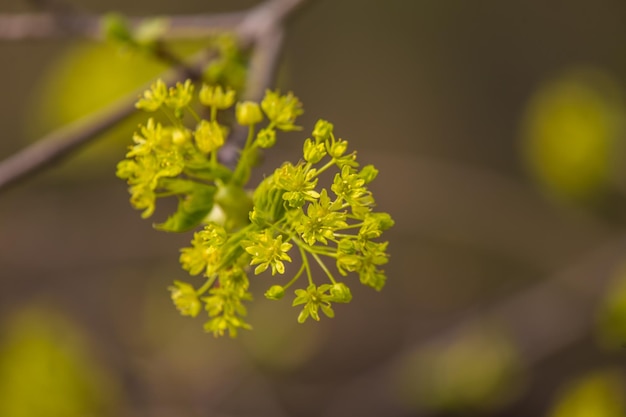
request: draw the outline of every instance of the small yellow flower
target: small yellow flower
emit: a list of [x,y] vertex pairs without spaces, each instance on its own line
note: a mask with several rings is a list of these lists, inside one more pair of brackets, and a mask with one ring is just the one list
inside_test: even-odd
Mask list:
[[194,317],[197,316],[201,309],[201,303],[197,296],[195,289],[189,284],[178,281],[174,281],[175,286],[172,286],[168,288],[171,292],[171,297],[175,305],[182,315]]
[[236,115],[237,121],[240,125],[247,126],[253,125],[261,121],[263,118],[260,107],[257,103],[250,101],[245,101],[237,104],[236,111]]
[[224,90],[221,86],[209,86],[204,83],[199,93],[200,102],[204,105],[210,107],[214,107],[219,110],[229,109],[235,102],[235,91],[231,89]]

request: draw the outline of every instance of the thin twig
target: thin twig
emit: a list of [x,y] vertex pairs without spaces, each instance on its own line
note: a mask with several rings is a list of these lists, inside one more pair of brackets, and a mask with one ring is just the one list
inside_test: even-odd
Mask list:
[[[132,115],[135,110],[134,104],[141,91],[145,90],[148,86],[126,96],[115,103],[76,122],[68,125],[42,138],[33,144],[3,161],[0,165],[0,191],[17,182],[27,176],[40,171],[56,163],[99,135]],[[173,84],[177,81],[188,78],[197,79],[203,66],[211,59],[205,52],[196,58],[196,64],[177,68],[162,76],[166,84]]]
[[258,101],[262,98],[267,87],[274,84],[284,40],[284,31],[281,27],[276,27],[266,33],[255,43],[255,47],[250,62],[249,74],[245,94],[246,99],[254,101]]
[[[101,26],[103,16],[84,14],[75,14],[61,15],[54,13],[46,13],[44,14],[16,14],[0,15],[0,41],[44,40],[80,37],[99,41],[103,39],[103,32]],[[233,30],[245,17],[248,13],[240,12],[204,15],[186,15],[165,17],[161,18],[156,16],[151,17],[131,18],[127,19],[132,30],[148,20],[158,18],[165,22],[167,29],[163,35],[163,39],[183,39],[207,37],[226,30]]]
[[[244,95],[245,99],[257,102],[261,100],[266,89],[273,85],[277,70],[281,51],[284,39],[284,31],[281,27],[276,27],[266,33],[255,43],[255,47],[250,61],[249,74]],[[235,124],[233,132],[228,142],[220,150],[220,159],[223,161],[235,161],[239,150],[245,142],[249,128]]]
[[[257,39],[277,26],[304,4],[306,0],[269,0],[247,11],[241,12],[171,16],[155,16],[127,18],[131,29],[135,29],[147,21],[154,19],[163,20],[167,28],[162,39],[199,38],[211,36],[224,31],[235,31],[244,39]],[[0,14],[0,40],[11,41],[34,39],[52,39],[56,38],[79,37],[96,40],[103,40],[103,35],[100,24],[105,16],[74,12],[65,14],[55,13],[37,14]]]
[[[113,105],[66,127],[52,133],[0,163],[0,191],[16,183],[25,177],[57,162],[129,116],[135,111],[134,103],[138,94],[133,94]],[[280,49],[282,38],[280,26],[283,20],[296,10],[306,0],[270,0],[249,10],[233,31],[238,37],[242,46],[255,45],[258,41],[261,50],[269,53],[268,59],[261,61],[263,68],[255,67],[250,72],[260,71],[260,75],[249,83],[249,88],[264,90],[271,81],[278,55],[274,50]],[[170,84],[185,78],[196,76],[207,62],[206,55],[190,66],[180,68],[172,75],[165,77]],[[265,45],[272,40],[273,46]]]
[[28,3],[39,10],[46,11],[50,13],[61,15],[66,14],[76,13],[80,11],[76,5],[67,2],[63,0],[27,0],[27,4]]
[[[281,24],[285,16],[293,13],[305,3],[300,0],[285,0],[285,1],[263,4],[257,8],[256,13],[250,13],[240,26],[240,36],[255,39],[255,48],[252,55],[244,97],[249,100],[259,101],[265,92],[273,83],[276,74],[284,40],[284,30]],[[224,161],[231,161],[235,160],[238,150],[244,142],[247,136],[247,129],[237,124],[228,143],[220,149],[220,158]]]
[[258,6],[246,15],[245,19],[241,23],[238,28],[240,36],[247,38],[261,39],[264,35],[269,33],[275,28],[279,26],[285,21],[287,17],[292,17],[296,11],[302,7],[308,0],[270,0]]
[[482,306],[473,311],[464,311],[459,320],[433,335],[418,337],[416,342],[404,352],[409,355],[413,352],[434,347],[449,345],[473,329],[482,327],[485,323],[499,326],[512,337],[526,364],[535,364],[552,356],[583,339],[593,332],[597,312],[611,280],[623,263],[623,256],[626,251],[626,238],[620,237],[609,240],[585,254],[562,270],[525,289],[517,291],[511,296],[497,301],[487,307]]

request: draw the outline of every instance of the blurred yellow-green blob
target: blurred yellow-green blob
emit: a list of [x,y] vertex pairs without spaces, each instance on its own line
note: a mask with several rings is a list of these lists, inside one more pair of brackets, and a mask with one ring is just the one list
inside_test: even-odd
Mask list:
[[53,312],[34,309],[23,311],[8,320],[3,328],[3,336],[0,348],[0,416],[15,417],[75,417],[112,415],[117,400],[117,396],[108,377],[89,354],[79,329],[70,322]]
[[[29,119],[28,136],[34,141],[46,134],[103,108],[139,89],[167,68],[159,62],[137,53],[121,53],[118,48],[108,44],[86,43],[76,43],[65,50],[46,70],[33,98],[33,117]],[[138,113],[127,121],[116,126],[93,142],[73,160],[74,170],[68,169],[67,176],[75,175],[78,169],[83,175],[104,171],[103,165],[110,166],[125,153],[126,148],[131,142],[132,134],[143,119]]]
[[597,321],[597,335],[602,346],[608,349],[623,349],[626,343],[626,265],[623,265],[605,291],[605,298],[602,303],[598,312]]
[[[116,45],[105,43],[81,42],[69,46],[46,70],[45,74],[39,82],[33,101],[33,117],[28,119],[28,136],[36,141],[43,135],[93,113],[136,91],[139,98],[140,90],[170,67],[145,53],[122,49]],[[132,135],[139,123],[143,123],[147,118],[145,113],[138,112],[134,116],[105,133],[80,152],[66,172],[68,176],[75,176],[78,169],[82,176],[96,173],[105,173],[110,176],[115,162],[121,158],[132,141]],[[178,56],[188,56],[208,43],[196,41],[194,42],[179,42],[170,47]]]
[[558,397],[549,417],[622,417],[626,416],[626,404],[625,399],[626,387],[623,380],[617,374],[609,371],[594,373],[571,383],[565,389]]
[[447,342],[421,348],[403,360],[400,365],[399,384],[396,389],[401,396],[402,402],[411,407],[419,409],[425,408],[437,411],[460,411],[464,412],[492,410],[504,405],[514,398],[520,388],[522,364],[515,346],[498,327],[485,326],[467,329],[457,337]]
[[619,85],[606,74],[592,70],[579,70],[567,73],[539,87],[529,102],[523,128],[524,155],[529,169],[539,183],[550,193],[562,199],[580,202],[592,201],[601,195],[609,187],[615,172],[620,144],[623,139],[625,110],[621,98]]

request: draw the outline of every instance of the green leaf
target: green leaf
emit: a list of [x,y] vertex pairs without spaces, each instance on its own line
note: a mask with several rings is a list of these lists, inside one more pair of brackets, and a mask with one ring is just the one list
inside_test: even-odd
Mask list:
[[197,184],[186,197],[181,198],[176,212],[172,215],[163,223],[154,225],[155,229],[163,231],[176,232],[183,232],[191,229],[199,225],[203,219],[207,216],[213,207],[216,187],[201,184]]

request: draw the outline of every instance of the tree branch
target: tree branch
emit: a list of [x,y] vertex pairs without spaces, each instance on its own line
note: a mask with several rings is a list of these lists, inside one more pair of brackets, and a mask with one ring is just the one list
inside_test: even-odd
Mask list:
[[[58,162],[104,132],[133,115],[135,111],[135,103],[139,94],[150,86],[147,86],[119,100],[115,103],[76,122],[70,124],[45,136],[38,141],[0,163],[0,191],[26,177],[42,170]],[[203,53],[197,57],[194,65],[179,67],[163,76],[164,81],[169,85],[186,78],[198,79],[202,67],[213,57]]]
[[[0,163],[0,192],[24,178],[61,160],[102,133],[128,117],[135,111],[134,105],[138,94],[134,93],[105,109],[50,134]],[[283,35],[281,23],[306,1],[304,0],[270,0],[242,14],[238,14],[238,24],[232,29],[243,47],[255,46],[247,85],[246,96],[257,98],[272,82],[282,44]],[[175,72],[164,77],[166,82],[171,84],[186,78],[197,78],[202,69],[210,59],[204,52],[192,65],[178,68]],[[234,14],[213,15],[213,23],[224,21],[225,15],[234,20]],[[82,26],[78,25],[83,34],[90,33],[86,28],[90,25]],[[192,25],[194,18],[188,17],[186,23]],[[58,25],[52,32],[57,33]],[[0,19],[0,28],[4,27]]]
[[[0,41],[43,40],[71,38],[78,37],[100,41],[104,39],[101,23],[104,16],[85,14],[68,14],[46,13],[44,14],[20,14],[0,15]],[[232,30],[243,20],[247,13],[241,12],[201,15],[186,15],[166,17],[161,18],[166,22],[167,30],[163,35],[164,39],[198,38],[211,36],[226,30]],[[143,22],[159,17],[128,18],[131,29],[137,29]]]
[[590,251],[565,268],[539,282],[496,301],[489,307],[479,306],[473,311],[466,311],[453,323],[445,326],[435,334],[418,336],[416,342],[406,348],[405,352],[392,359],[385,366],[394,367],[407,355],[434,347],[448,345],[473,329],[480,328],[482,324],[495,324],[505,330],[506,334],[511,336],[527,365],[535,365],[587,337],[593,332],[596,317],[595,313],[600,306],[616,270],[623,262],[623,256],[626,250],[626,237],[621,236],[608,240],[600,246]]
[[[276,74],[281,51],[284,39],[284,30],[279,27],[275,27],[263,35],[257,42],[251,58],[248,78],[246,88],[244,95],[245,99],[259,102],[262,98],[266,89],[273,84]],[[220,159],[224,161],[235,161],[238,154],[238,151],[245,142],[248,132],[248,128],[240,125],[235,125],[230,140],[220,150]]]
[[257,42],[251,58],[248,80],[245,93],[245,98],[249,100],[260,101],[263,96],[268,85],[272,85],[274,82],[282,49],[284,38],[284,31],[281,27],[276,27],[264,34]]
[[[224,31],[235,31],[244,39],[257,38],[277,26],[304,4],[306,0],[270,0],[247,11],[212,14],[202,14],[171,16],[160,16],[138,17],[128,19],[131,29],[135,29],[145,22],[154,19],[161,19],[165,21],[168,30],[162,35],[164,39],[198,38],[211,36]],[[0,14],[0,41],[34,40],[75,37],[80,37],[95,40],[103,40],[103,34],[101,28],[101,22],[105,16],[71,11],[71,13]]]

